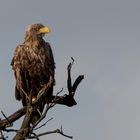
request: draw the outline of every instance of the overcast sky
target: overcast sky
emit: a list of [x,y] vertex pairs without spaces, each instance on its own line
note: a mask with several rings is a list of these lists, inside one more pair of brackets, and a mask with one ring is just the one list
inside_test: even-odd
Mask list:
[[[65,133],[74,136],[74,140],[140,140],[140,0],[69,0],[23,0],[1,0],[0,3],[0,83],[0,110],[3,110],[7,116],[21,107],[21,103],[15,100],[14,90],[15,82],[13,72],[10,65],[14,50],[17,45],[23,42],[26,27],[33,23],[41,23],[48,26],[52,29],[52,33],[43,38],[50,43],[52,47],[56,64],[56,80],[55,93],[64,87],[64,93],[66,93],[66,67],[71,60],[70,57],[74,57],[75,61],[72,71],[74,80],[78,74],[84,74],[85,78],[79,86],[75,97],[78,105],[72,108],[58,106],[50,111],[46,120],[54,117],[53,121],[49,122],[47,126],[41,129],[42,132],[59,128],[62,124]],[[66,138],[57,134],[42,137],[41,140],[66,140]],[[20,125],[20,121],[14,126],[19,127]]]

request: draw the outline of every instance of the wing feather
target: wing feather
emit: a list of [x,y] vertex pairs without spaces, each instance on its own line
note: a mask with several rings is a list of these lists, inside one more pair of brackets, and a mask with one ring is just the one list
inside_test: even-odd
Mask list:
[[15,96],[17,100],[21,100],[22,99],[23,106],[24,105],[26,105],[26,97],[24,93],[25,92],[26,92],[25,78],[21,65],[22,54],[24,53],[21,45],[20,45],[16,47],[14,54],[14,56],[11,63],[12,67],[13,68],[16,81],[15,92]]

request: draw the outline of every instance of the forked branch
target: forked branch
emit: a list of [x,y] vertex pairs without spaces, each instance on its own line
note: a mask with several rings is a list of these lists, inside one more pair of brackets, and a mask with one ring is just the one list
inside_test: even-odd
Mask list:
[[[14,131],[14,132],[18,131],[15,137],[14,140],[25,140],[25,138],[29,138],[31,139],[35,138],[38,140],[41,136],[54,133],[58,133],[64,136],[70,138],[74,138],[71,136],[69,136],[63,133],[62,126],[61,129],[58,129],[51,131],[38,134],[35,134],[33,131],[40,128],[47,124],[41,125],[41,127],[36,128],[39,123],[45,118],[47,113],[48,113],[48,110],[57,104],[65,105],[71,107],[77,104],[74,98],[75,93],[77,88],[80,83],[84,78],[84,75],[79,75],[76,79],[72,85],[71,74],[71,69],[74,62],[74,59],[72,58],[71,57],[72,61],[68,66],[67,69],[68,76],[67,74],[67,82],[68,94],[62,95],[64,96],[59,96],[59,93],[63,91],[62,90],[57,94],[54,96],[50,97],[47,101],[46,107],[44,112],[38,121],[31,127],[30,122],[30,121],[32,117],[33,111],[37,109],[39,101],[45,94],[49,89],[53,81],[52,81],[50,76],[50,81],[41,89],[38,95],[36,100],[31,104],[27,106],[20,109],[8,117],[2,112],[2,113],[5,118],[6,119],[0,120],[0,128],[1,134],[2,136],[2,131],[10,132]],[[18,130],[10,129],[8,129],[6,128],[21,117],[23,117],[21,116],[25,115],[21,128],[17,131]],[[1,139],[3,136],[0,137]]]

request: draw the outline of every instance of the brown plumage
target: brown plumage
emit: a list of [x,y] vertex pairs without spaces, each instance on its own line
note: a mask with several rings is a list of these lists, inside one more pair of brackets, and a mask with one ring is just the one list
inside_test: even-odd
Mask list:
[[[15,74],[16,83],[15,90],[15,96],[17,100],[22,100],[23,107],[27,105],[29,101],[29,99],[27,99],[26,94],[29,98],[30,94],[34,99],[37,96],[38,92],[42,89],[44,85],[48,83],[50,77],[54,80],[55,69],[55,65],[52,51],[50,46],[49,43],[44,41],[43,37],[45,34],[50,32],[49,28],[46,27],[41,24],[34,24],[30,26],[29,26],[27,30],[26,31],[24,42],[23,44],[17,46],[11,64]],[[48,97],[52,96],[54,83],[55,82],[53,82],[51,87],[47,93],[45,95],[40,101],[39,106],[39,111],[42,113],[45,104]],[[40,116],[38,111],[37,113],[37,110],[32,120],[32,123],[35,123]]]

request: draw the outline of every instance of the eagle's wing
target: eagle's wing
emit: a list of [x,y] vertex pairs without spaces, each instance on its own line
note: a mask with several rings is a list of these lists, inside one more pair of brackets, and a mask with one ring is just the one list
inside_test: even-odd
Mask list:
[[21,100],[22,98],[22,100],[23,105],[26,105],[26,98],[25,94],[27,93],[23,93],[27,91],[27,85],[25,85],[26,81],[24,73],[24,69],[23,71],[21,64],[22,58],[22,54],[24,53],[21,45],[20,45],[16,47],[13,58],[11,64],[14,71],[16,81],[15,92],[15,96],[17,100]]
[[50,88],[46,94],[46,96],[52,96],[53,92],[53,87],[55,84],[55,77],[54,79],[55,71],[55,64],[53,55],[51,47],[49,43],[47,41],[44,46],[45,52],[45,58],[44,63],[45,61],[44,65],[45,64],[44,68],[44,72],[47,74],[45,74],[47,79],[49,79],[45,81],[50,82],[48,81],[51,77],[52,82],[51,80],[52,83]]
[[[48,65],[49,67],[48,68],[50,73],[52,77],[54,78],[55,72],[55,64],[53,55],[51,47],[49,43],[47,42],[46,41],[45,48],[45,49],[47,53],[45,54],[48,54],[48,58],[49,56],[48,61]],[[53,79],[53,80],[54,80],[55,79]]]

